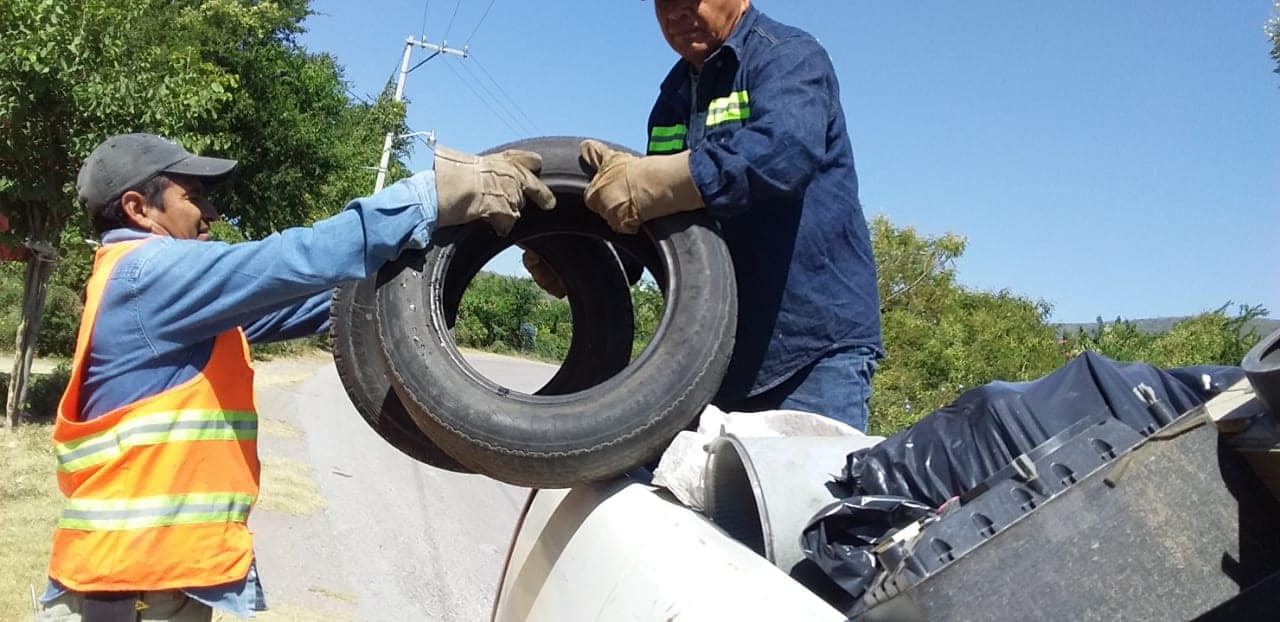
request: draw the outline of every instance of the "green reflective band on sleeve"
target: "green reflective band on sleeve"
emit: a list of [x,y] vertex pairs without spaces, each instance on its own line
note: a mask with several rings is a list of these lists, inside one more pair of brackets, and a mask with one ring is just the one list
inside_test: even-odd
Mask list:
[[684,123],[671,126],[657,126],[651,129],[651,139],[648,146],[649,153],[654,154],[671,153],[680,151],[685,148],[685,140],[687,133],[687,127]]
[[59,528],[92,531],[114,531],[189,524],[233,522],[246,522],[255,497],[244,493],[192,493],[188,494],[118,500],[84,499],[68,499],[58,524]]
[[672,153],[680,151],[684,149],[685,143],[684,138],[661,141],[651,141],[648,147],[648,151],[653,154]]
[[734,121],[744,121],[750,118],[749,97],[748,91],[737,91],[725,97],[712,100],[708,109],[706,125],[708,127]]
[[251,411],[185,410],[134,417],[103,433],[55,445],[59,472],[72,472],[106,463],[129,448],[170,442],[220,440],[253,440],[257,438],[257,414]]
[[652,129],[651,136],[653,139],[666,138],[672,138],[677,137],[682,138],[687,135],[687,126],[683,124],[679,124],[672,126],[657,126]]

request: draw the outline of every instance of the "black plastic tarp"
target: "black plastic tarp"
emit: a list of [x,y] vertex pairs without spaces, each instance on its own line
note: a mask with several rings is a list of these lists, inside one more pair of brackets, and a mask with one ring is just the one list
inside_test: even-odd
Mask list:
[[[954,403],[928,415],[911,427],[872,447],[849,454],[842,477],[834,483],[847,497],[823,509],[813,518],[801,537],[806,556],[854,598],[860,597],[879,571],[872,544],[894,529],[902,527],[979,485],[1022,455],[1082,421],[1112,416],[1145,436],[1245,377],[1237,367],[1204,366],[1163,370],[1146,364],[1116,362],[1095,353],[1085,353],[1043,378],[1028,382],[994,382],[963,393]],[[1134,388],[1149,387],[1145,401]]]
[[852,496],[900,496],[936,507],[978,485],[1018,457],[1085,418],[1111,416],[1145,434],[1164,424],[1133,391],[1140,385],[1148,385],[1160,402],[1178,414],[1195,407],[1243,377],[1243,371],[1238,367],[1204,366],[1163,370],[1146,364],[1117,362],[1089,351],[1045,377],[1029,382],[994,382],[965,392],[952,404],[934,412],[911,427],[872,447],[849,455],[842,482]]

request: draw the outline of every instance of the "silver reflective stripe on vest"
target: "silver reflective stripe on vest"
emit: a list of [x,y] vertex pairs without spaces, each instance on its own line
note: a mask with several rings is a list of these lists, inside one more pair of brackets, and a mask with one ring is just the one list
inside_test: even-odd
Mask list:
[[684,123],[671,126],[662,126],[654,127],[651,132],[651,138],[648,148],[649,152],[655,154],[679,152],[684,149],[687,132],[687,127]]
[[102,464],[117,457],[127,448],[171,442],[217,440],[252,440],[257,438],[257,414],[251,411],[193,410],[156,413],[128,418],[109,430],[65,443],[58,443],[55,448],[59,471],[72,472]]
[[747,90],[730,93],[727,97],[713,99],[709,106],[705,126],[710,127],[732,121],[744,121],[750,118],[749,97]]
[[186,524],[240,522],[246,521],[254,501],[253,495],[241,493],[190,493],[122,500],[76,499],[67,500],[58,524],[59,528],[92,531],[116,531]]

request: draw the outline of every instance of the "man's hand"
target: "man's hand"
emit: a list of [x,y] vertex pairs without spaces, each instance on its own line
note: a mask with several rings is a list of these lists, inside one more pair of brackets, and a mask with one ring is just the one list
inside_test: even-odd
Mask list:
[[584,197],[587,207],[605,219],[611,228],[619,233],[630,234],[638,231],[640,223],[676,213],[704,207],[704,202],[692,178],[689,167],[689,153],[639,157],[615,150],[596,140],[585,140],[580,145],[581,156],[586,163],[596,168],[597,173],[586,190]]
[[541,156],[535,153],[517,150],[510,150],[487,156],[475,156],[444,147],[437,147],[435,151],[435,167],[438,201],[437,229],[461,224],[483,218],[500,236],[508,234],[518,218],[527,198],[545,210],[555,208],[556,200],[551,190],[539,180],[536,174],[541,168]]
[[522,262],[536,284],[547,293],[557,298],[565,298],[567,290],[558,274],[537,254],[529,250],[525,250],[522,257]]

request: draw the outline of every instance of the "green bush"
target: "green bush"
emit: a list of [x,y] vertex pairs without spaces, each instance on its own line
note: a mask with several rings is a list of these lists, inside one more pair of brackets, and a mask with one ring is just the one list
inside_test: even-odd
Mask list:
[[265,361],[277,358],[284,358],[295,357],[318,351],[332,351],[332,342],[329,334],[325,333],[308,337],[284,341],[260,344],[252,344],[251,349],[251,355],[254,360]]
[[[70,379],[70,363],[62,362],[50,372],[43,374],[33,374],[27,388],[26,403],[20,406],[20,411],[24,413],[26,421],[43,422],[50,422],[55,418],[59,401]],[[7,402],[10,373],[0,371],[0,403]]]
[[65,362],[60,364],[48,374],[34,375],[27,391],[27,403],[24,409],[30,419],[38,421],[51,421],[55,418],[59,402],[69,382],[71,373],[70,364]]

